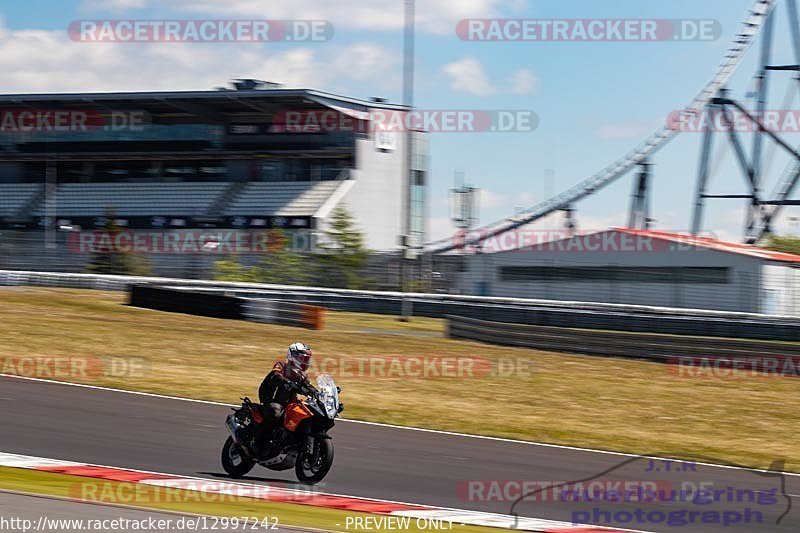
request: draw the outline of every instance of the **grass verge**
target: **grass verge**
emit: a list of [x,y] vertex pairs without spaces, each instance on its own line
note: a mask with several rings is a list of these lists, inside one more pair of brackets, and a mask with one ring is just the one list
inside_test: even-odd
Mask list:
[[[272,525],[285,526],[320,529],[328,531],[347,531],[347,518],[378,516],[362,513],[329,509],[307,505],[272,502],[239,496],[215,494],[97,479],[16,468],[0,467],[0,489],[70,499],[75,501],[121,505],[144,509],[233,518],[258,518],[260,523]],[[452,523],[452,531],[459,533],[489,533],[498,529]],[[426,531],[411,520],[408,531]],[[375,528],[370,531],[388,531],[388,529]]]
[[430,337],[442,330],[442,321],[422,318],[405,325],[390,317],[330,312],[327,330],[317,331],[152,311],[123,306],[125,294],[45,288],[0,289],[0,357],[55,356],[135,357],[144,362],[144,371],[137,375],[72,377],[67,380],[104,386],[233,403],[244,393],[253,396],[264,374],[292,341],[304,340],[314,348],[316,360],[350,362],[366,356],[477,357],[498,365],[500,361],[533,362],[533,372],[455,377],[378,377],[357,372],[337,376],[349,418],[403,425],[644,454],[676,449],[673,457],[691,460],[701,456],[765,469],[776,459],[785,459],[787,471],[800,471],[800,443],[795,439],[800,413],[794,406],[800,401],[798,382],[790,378],[701,379],[677,376],[671,366],[641,361],[561,354]]

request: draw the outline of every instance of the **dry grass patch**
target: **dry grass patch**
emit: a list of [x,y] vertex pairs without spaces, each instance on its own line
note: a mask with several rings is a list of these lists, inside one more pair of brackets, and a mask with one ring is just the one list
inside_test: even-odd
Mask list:
[[123,379],[105,376],[81,381],[107,386],[234,403],[243,393],[253,396],[263,375],[291,342],[302,340],[314,347],[316,359],[335,358],[346,361],[365,356],[451,356],[534,361],[535,369],[531,374],[511,377],[435,378],[378,378],[367,376],[338,377],[349,418],[646,454],[664,452],[682,458],[705,456],[764,468],[777,458],[786,458],[788,470],[800,471],[800,446],[795,439],[800,415],[795,407],[800,399],[800,383],[791,378],[701,379],[680,378],[660,363],[550,353],[527,349],[501,347],[432,337],[442,330],[442,320],[418,319],[405,325],[392,317],[330,312],[327,330],[318,332],[299,329],[152,311],[123,306],[125,294],[71,290],[35,288],[0,292],[0,357],[40,355],[92,356],[104,357],[125,356],[144,358],[148,371],[143,375]]

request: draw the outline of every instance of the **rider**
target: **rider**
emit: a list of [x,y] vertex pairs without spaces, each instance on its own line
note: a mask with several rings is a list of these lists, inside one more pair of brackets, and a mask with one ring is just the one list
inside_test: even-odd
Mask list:
[[279,424],[284,412],[285,406],[296,399],[297,392],[301,392],[309,385],[306,372],[309,368],[312,356],[312,350],[302,342],[297,342],[290,345],[288,349],[285,362],[277,360],[259,387],[258,394],[265,420],[257,428],[255,434],[255,443],[258,448],[263,445],[274,428]]

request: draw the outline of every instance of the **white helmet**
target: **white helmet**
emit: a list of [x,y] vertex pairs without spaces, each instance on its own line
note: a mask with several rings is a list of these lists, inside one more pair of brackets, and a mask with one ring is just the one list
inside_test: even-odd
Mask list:
[[287,362],[286,369],[288,374],[293,374],[299,371],[300,372],[305,373],[309,368],[312,356],[312,350],[302,342],[297,342],[290,345],[287,352]]

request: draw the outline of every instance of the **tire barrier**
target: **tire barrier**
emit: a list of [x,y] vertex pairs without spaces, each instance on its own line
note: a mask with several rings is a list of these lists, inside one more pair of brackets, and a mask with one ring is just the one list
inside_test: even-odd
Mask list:
[[142,285],[134,285],[129,292],[129,306],[145,308],[162,311],[182,313],[216,318],[231,319],[244,319],[242,301],[238,298],[221,294],[199,293],[182,290],[172,289]]
[[182,288],[173,288],[144,285],[131,285],[129,293],[129,305],[148,309],[189,314],[216,318],[245,320],[255,322],[301,327],[318,330],[324,327],[324,308],[305,304],[271,299],[244,298],[222,293],[198,292]]
[[243,302],[243,308],[244,318],[249,321],[292,326],[305,327],[309,329],[320,330],[324,328],[324,307],[279,300],[252,298],[237,298]]

